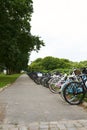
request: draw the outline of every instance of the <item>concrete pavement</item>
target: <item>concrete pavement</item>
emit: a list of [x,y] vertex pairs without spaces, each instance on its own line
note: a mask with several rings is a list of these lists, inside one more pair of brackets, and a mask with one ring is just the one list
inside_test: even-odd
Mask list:
[[60,121],[56,122],[58,121],[52,122],[34,122],[27,125],[22,124],[20,125],[14,124],[16,125],[8,124],[0,125],[0,130],[87,130],[87,120],[72,120],[68,121]]
[[14,83],[9,87],[4,90],[5,91],[0,92],[0,119],[1,123],[0,126],[0,130],[86,130],[87,128],[87,111],[82,108],[83,107],[77,106],[73,106],[66,103],[65,101],[61,100],[61,98],[58,94],[54,94],[47,88],[40,86],[42,85],[37,85],[25,74],[24,74],[17,79],[15,83]]

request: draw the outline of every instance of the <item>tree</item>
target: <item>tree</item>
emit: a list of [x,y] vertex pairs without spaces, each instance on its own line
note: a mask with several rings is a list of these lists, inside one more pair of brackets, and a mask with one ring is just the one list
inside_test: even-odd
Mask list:
[[40,49],[40,47],[44,45],[43,41],[39,39],[41,38],[40,37],[31,35],[30,31],[31,29],[30,23],[31,19],[31,15],[33,12],[33,4],[32,0],[0,0],[0,50],[0,64],[3,64],[7,69],[8,74],[10,73],[20,72],[20,70],[24,69],[28,66],[27,65],[29,58],[29,56],[32,50],[36,50],[36,51]]
[[72,62],[67,59],[61,59],[50,56],[48,56],[44,58],[42,59],[43,58],[39,58],[32,62],[29,67],[32,71],[33,70],[38,71],[36,70],[43,71],[47,71],[45,72],[53,71],[57,71],[58,70],[60,72],[66,72],[70,69],[72,68],[73,62]]
[[52,70],[57,68],[57,62],[56,58],[55,58],[51,56],[48,56],[44,58],[42,62],[42,66],[43,65],[45,70]]
[[80,68],[87,68],[87,61],[80,61],[79,64]]
[[72,68],[72,66],[71,61],[70,61],[67,59],[61,58],[63,59],[59,59],[58,61],[58,65],[57,63],[59,69],[60,68],[64,68],[62,69],[67,68]]
[[36,60],[32,62],[30,66],[28,67],[29,69],[29,71],[41,71],[45,68],[42,66],[42,58],[37,58]]

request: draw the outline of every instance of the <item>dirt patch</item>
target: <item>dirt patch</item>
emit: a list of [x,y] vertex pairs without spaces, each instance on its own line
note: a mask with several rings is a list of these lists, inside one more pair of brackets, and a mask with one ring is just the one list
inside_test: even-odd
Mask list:
[[84,102],[78,106],[83,107],[87,112],[87,102]]
[[1,103],[0,104],[0,122],[3,122],[5,118],[6,110],[6,105]]

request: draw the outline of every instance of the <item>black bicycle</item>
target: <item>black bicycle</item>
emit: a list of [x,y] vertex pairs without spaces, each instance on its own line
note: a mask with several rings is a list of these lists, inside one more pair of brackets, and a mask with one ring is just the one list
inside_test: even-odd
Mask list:
[[87,75],[86,74],[82,74],[78,76],[78,81],[72,81],[66,84],[63,88],[63,89],[62,93],[65,100],[67,102],[72,105],[77,105],[81,103],[82,103],[83,100],[87,91]]

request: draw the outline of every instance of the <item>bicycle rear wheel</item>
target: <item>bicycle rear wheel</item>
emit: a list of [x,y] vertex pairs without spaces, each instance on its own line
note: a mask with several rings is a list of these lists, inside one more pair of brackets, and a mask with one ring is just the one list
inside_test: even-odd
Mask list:
[[72,105],[77,105],[81,103],[82,103],[83,100],[85,96],[85,92],[84,88],[83,88],[81,83],[77,82],[71,82],[67,84],[63,89],[63,94],[65,101]]

